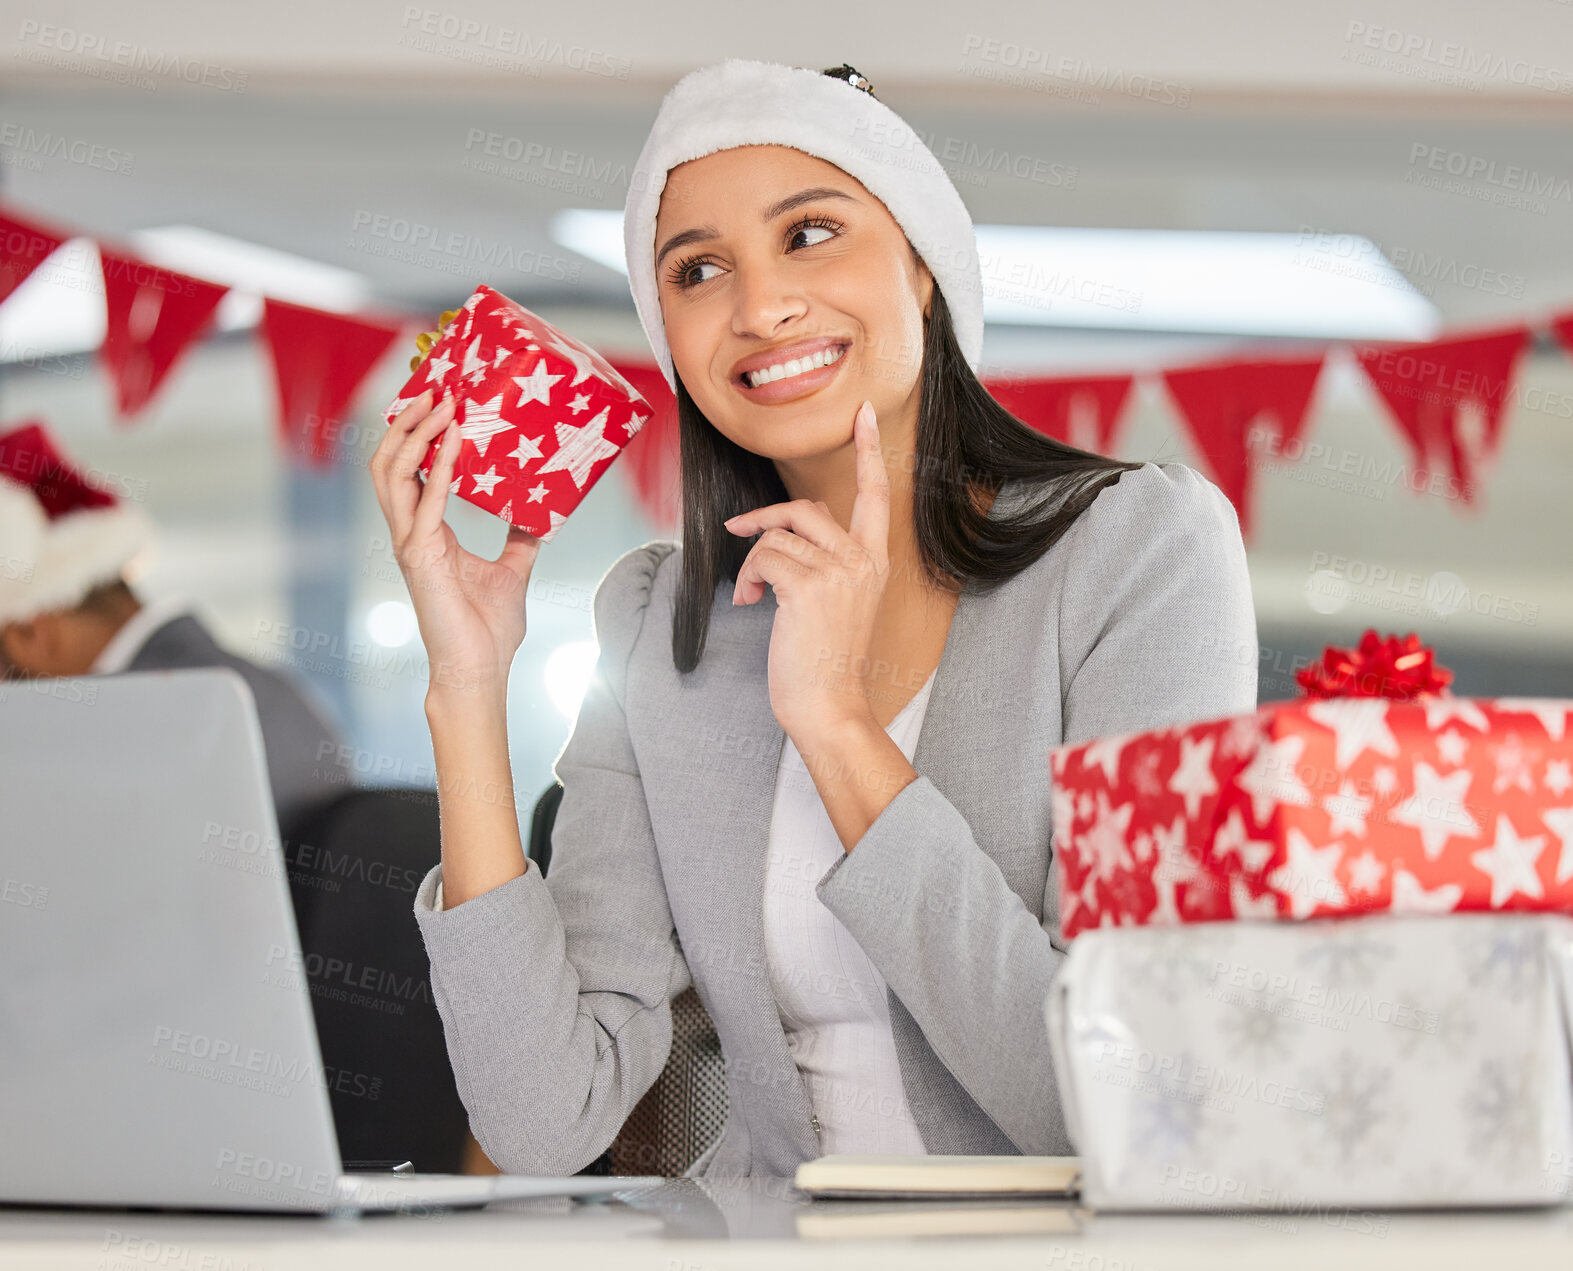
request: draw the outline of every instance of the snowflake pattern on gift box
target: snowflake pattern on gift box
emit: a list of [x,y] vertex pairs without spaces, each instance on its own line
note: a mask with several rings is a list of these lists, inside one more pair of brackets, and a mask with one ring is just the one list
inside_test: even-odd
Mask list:
[[1321,1092],[1323,1099],[1321,1114],[1302,1119],[1309,1149],[1325,1159],[1324,1150],[1331,1150],[1334,1164],[1369,1171],[1391,1164],[1393,1147],[1407,1118],[1393,1087],[1391,1068],[1367,1060],[1357,1053],[1343,1048],[1326,1065],[1306,1070],[1301,1080],[1305,1088]]
[[1276,994],[1249,994],[1238,1000],[1226,1000],[1217,1021],[1218,1030],[1229,1042],[1229,1052],[1242,1054],[1258,1065],[1287,1058],[1296,1051],[1303,1032],[1303,1025],[1291,1015],[1295,1005],[1291,999]]
[[1180,995],[1208,988],[1213,983],[1215,962],[1222,953],[1213,929],[1193,927],[1176,929],[1155,927],[1142,930],[1129,944],[1130,953],[1121,960],[1128,973],[1126,985],[1155,1004],[1170,1004]]
[[[1148,1166],[1205,1160],[1234,1132],[1226,1117],[1234,1110],[1228,1100],[1209,1093],[1204,1083],[1182,1082],[1147,1074],[1136,1084],[1128,1145],[1131,1153]],[[1188,1051],[1177,1057],[1180,1072],[1195,1072],[1196,1057]]]
[[1298,964],[1307,971],[1322,977],[1331,988],[1368,985],[1395,958],[1396,950],[1391,943],[1367,934],[1361,928],[1361,924],[1334,918],[1313,920],[1322,925],[1323,936],[1299,956]]
[[1532,1167],[1534,1146],[1539,1142],[1538,1124],[1542,1112],[1533,1075],[1536,1056],[1528,1052],[1506,1062],[1500,1055],[1485,1059],[1478,1067],[1465,1095],[1463,1106],[1468,1119],[1470,1152],[1505,1168],[1522,1167],[1521,1154],[1527,1149],[1530,1153]]
[[1507,925],[1487,920],[1481,924],[1479,934],[1467,937],[1463,949],[1463,962],[1466,981],[1472,990],[1515,1005],[1532,1000],[1542,992],[1545,972],[1545,947],[1539,928],[1515,929]]

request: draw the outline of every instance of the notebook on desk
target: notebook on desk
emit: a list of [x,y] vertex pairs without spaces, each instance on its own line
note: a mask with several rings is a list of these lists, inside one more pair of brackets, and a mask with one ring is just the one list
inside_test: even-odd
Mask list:
[[1079,1192],[1079,1158],[1046,1156],[890,1155],[830,1154],[798,1165],[793,1184],[800,1190],[817,1197],[889,1199],[952,1197],[1022,1196],[1071,1197]]

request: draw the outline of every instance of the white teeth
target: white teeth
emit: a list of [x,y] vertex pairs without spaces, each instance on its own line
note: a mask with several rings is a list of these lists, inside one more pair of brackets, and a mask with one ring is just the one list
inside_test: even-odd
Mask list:
[[841,357],[843,350],[839,347],[833,347],[804,358],[790,360],[784,363],[771,366],[761,371],[747,372],[748,383],[754,387],[799,374],[831,364]]

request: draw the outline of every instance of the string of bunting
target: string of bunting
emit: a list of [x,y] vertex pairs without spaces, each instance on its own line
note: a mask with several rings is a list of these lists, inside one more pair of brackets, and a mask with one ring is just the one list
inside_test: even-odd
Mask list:
[[[1533,336],[1530,324],[1517,323],[1423,342],[1348,344],[1410,453],[1410,488],[1421,489],[1440,475],[1466,506],[1476,504],[1480,473],[1499,453],[1515,378]],[[1236,358],[1157,371],[1154,378],[1166,391],[1206,473],[1233,502],[1247,538],[1252,529],[1253,453],[1264,430],[1274,434],[1273,452],[1299,454],[1315,389],[1327,356],[1326,349],[1312,356]],[[393,314],[331,312],[264,296],[261,331],[274,371],[279,437],[289,454],[318,467],[330,465],[359,390],[396,341],[429,325],[428,318]],[[209,333],[228,287],[149,263],[120,245],[99,241],[107,331],[98,355],[112,385],[118,418],[129,423],[146,410],[186,351]],[[1011,412],[1045,434],[1089,450],[1114,456],[1138,372],[1075,377],[986,376],[985,388]],[[675,399],[654,364],[612,362],[646,399],[654,412],[619,464],[651,522],[668,528],[678,522],[679,472]],[[81,236],[0,204],[0,305],[65,241]],[[1547,322],[1554,339],[1573,355],[1572,309]]]

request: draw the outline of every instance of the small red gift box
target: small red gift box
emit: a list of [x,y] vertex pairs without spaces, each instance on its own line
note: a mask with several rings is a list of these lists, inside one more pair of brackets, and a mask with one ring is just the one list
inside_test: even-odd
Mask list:
[[1063,934],[1067,939],[1088,928],[1254,918],[1293,919],[1382,911],[1416,913],[1494,910],[1573,911],[1573,699],[1454,697],[1445,690],[1452,673],[1435,666],[1415,635],[1383,641],[1370,629],[1357,650],[1327,649],[1323,662],[1298,673],[1308,697],[1263,705],[1253,714],[1092,741],[1051,751],[1054,838]]
[[[600,354],[484,284],[464,303],[384,414],[389,423],[428,388],[438,403],[448,394],[457,397],[456,420],[463,438],[450,489],[453,494],[548,542],[652,413],[642,396]],[[430,446],[419,467],[428,478],[440,438]]]

